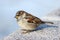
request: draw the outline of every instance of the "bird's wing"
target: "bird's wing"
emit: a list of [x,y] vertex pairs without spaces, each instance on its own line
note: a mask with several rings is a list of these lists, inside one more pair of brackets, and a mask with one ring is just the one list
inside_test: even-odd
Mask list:
[[35,18],[33,21],[34,22],[37,24],[43,23],[42,22],[42,20],[36,17]]
[[40,19],[34,16],[28,16],[24,18],[27,19],[28,19],[27,22],[32,23],[38,24],[42,22]]

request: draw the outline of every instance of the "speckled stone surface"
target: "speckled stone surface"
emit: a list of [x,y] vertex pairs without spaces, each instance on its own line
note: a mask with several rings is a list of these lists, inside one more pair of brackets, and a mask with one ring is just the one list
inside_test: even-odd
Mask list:
[[54,22],[54,24],[53,25],[49,24],[44,24],[38,27],[37,30],[29,33],[23,34],[21,34],[21,30],[19,29],[15,32],[14,32],[8,36],[3,39],[6,40],[60,40],[60,22]]

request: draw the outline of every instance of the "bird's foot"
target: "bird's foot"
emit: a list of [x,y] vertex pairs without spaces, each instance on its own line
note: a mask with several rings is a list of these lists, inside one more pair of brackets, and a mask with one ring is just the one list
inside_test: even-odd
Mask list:
[[32,32],[34,30],[28,30],[22,29],[22,32],[20,33],[24,34]]

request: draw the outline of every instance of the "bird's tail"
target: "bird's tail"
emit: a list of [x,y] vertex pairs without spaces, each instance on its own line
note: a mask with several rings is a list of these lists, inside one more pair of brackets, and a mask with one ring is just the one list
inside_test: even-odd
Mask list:
[[49,22],[45,21],[42,23],[46,23],[55,24],[53,22]]

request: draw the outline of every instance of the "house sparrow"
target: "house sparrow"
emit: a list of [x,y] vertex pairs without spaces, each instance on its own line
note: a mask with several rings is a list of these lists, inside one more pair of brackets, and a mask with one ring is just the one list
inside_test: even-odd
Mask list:
[[47,22],[43,21],[37,17],[34,16],[22,10],[20,11],[18,11],[15,16],[15,17],[17,20],[18,25],[26,32],[23,33],[25,33],[35,30],[40,24],[49,23],[54,24],[51,22]]

